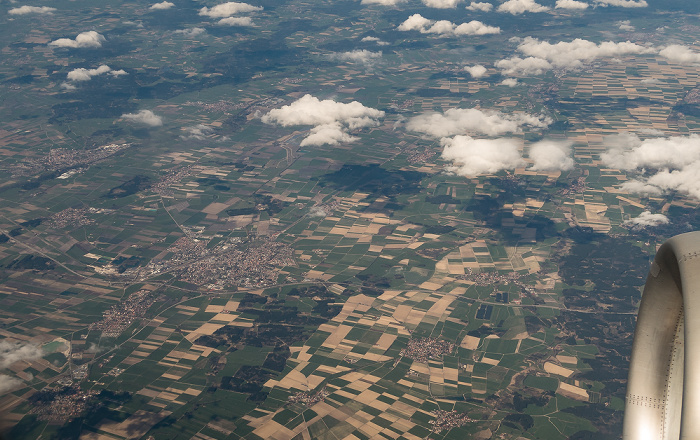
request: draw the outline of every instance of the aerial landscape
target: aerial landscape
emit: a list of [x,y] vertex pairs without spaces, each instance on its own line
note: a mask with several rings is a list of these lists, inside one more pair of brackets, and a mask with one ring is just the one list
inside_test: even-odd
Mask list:
[[676,234],[697,230],[700,221],[700,3],[692,0],[249,0],[244,3],[207,0],[0,0],[0,439],[132,439],[491,439],[600,440],[620,439],[632,340],[642,288],[657,247]]

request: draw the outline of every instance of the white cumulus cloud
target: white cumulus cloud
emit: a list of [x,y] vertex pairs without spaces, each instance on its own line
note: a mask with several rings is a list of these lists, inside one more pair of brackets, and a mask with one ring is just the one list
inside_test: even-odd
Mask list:
[[490,26],[486,25],[481,22],[476,20],[472,20],[472,21],[458,25],[454,30],[454,35],[480,35],[495,34],[499,34],[501,31],[500,27]]
[[453,138],[441,138],[441,143],[444,148],[442,154],[443,159],[451,161],[453,165],[449,169],[459,175],[470,177],[486,174],[492,174],[505,169],[512,169],[525,164],[519,152],[519,141],[512,139],[476,139],[469,136],[460,135]]
[[518,83],[517,79],[513,78],[505,78],[507,79],[502,80],[500,84],[503,85],[510,87],[515,87]]
[[596,6],[600,6],[605,7],[610,6],[614,6],[626,8],[632,8],[647,7],[648,3],[644,0],[595,0]]
[[162,1],[164,2],[157,3],[152,5],[149,9],[154,10],[164,10],[169,9],[175,6],[175,4],[171,2],[167,1]]
[[528,154],[533,163],[530,169],[537,171],[564,171],[571,170],[574,166],[574,161],[571,155],[571,142],[565,141],[543,140],[531,145]]
[[676,44],[667,46],[659,51],[659,54],[670,61],[679,64],[691,64],[700,63],[700,53],[692,51],[689,47],[681,45],[674,45]]
[[97,69],[92,69],[78,68],[71,71],[67,74],[67,79],[73,81],[88,81],[94,76],[109,72],[112,69],[106,65],[100,65]]
[[591,62],[599,58],[608,58],[633,54],[653,53],[655,49],[627,41],[623,42],[616,42],[608,41],[597,44],[591,41],[578,38],[569,42],[561,41],[553,44],[545,41],[541,41],[527,36],[517,47],[520,52],[528,56],[546,60],[555,67],[564,68],[579,68],[585,63]]
[[348,130],[375,126],[379,126],[379,119],[384,117],[385,112],[365,106],[359,102],[341,103],[331,100],[322,100],[310,95],[306,95],[292,103],[270,111],[261,118],[264,123],[284,126],[303,125],[310,125],[314,126],[307,137],[302,141],[301,145],[322,145],[327,144],[334,145],[340,142],[351,142],[357,139],[349,134]]
[[[653,53],[658,50],[652,47],[644,46],[629,41],[621,42],[606,41],[598,44],[588,40],[578,38],[569,42],[563,41],[551,43],[530,37],[519,39],[518,51],[524,54],[526,58],[516,56],[506,59],[497,61],[494,65],[506,75],[538,75],[554,68],[569,69],[575,69],[601,58],[612,58],[627,55]],[[680,52],[675,47],[670,46],[672,50],[665,52],[669,57]]]
[[77,35],[75,39],[64,38],[58,39],[49,43],[50,46],[74,48],[94,48],[101,47],[106,40],[104,36],[94,31],[86,31],[88,32],[83,32]]
[[15,377],[3,374],[0,374],[0,396],[9,392],[23,384],[23,381]]
[[664,224],[668,224],[669,220],[667,216],[663,214],[654,214],[649,211],[643,211],[638,217],[632,218],[623,222],[622,225],[631,227],[634,229],[640,229],[646,227],[651,227],[658,226]]
[[311,217],[325,217],[330,214],[329,213],[330,210],[321,206],[313,206],[309,211],[308,216]]
[[43,357],[44,353],[39,346],[31,344],[18,342],[11,342],[7,340],[2,340],[0,343],[0,369],[4,369],[8,368],[16,362],[21,361],[31,361],[39,359]]
[[[464,135],[459,135],[452,138],[444,137],[440,141],[443,148],[442,158],[451,161],[452,165],[448,170],[467,177],[475,177],[480,175],[496,173],[503,170],[513,170],[526,164],[520,153],[521,140],[504,138],[492,139],[477,139]],[[571,156],[570,143],[550,140],[546,140],[535,143],[530,147],[529,156],[533,163],[530,169],[537,171],[563,171],[573,169],[574,162]]]
[[190,28],[181,30],[177,30],[173,32],[176,34],[181,34],[187,38],[191,38],[204,33],[206,32],[204,28],[196,27],[192,28]]
[[185,127],[184,130],[186,133],[186,135],[180,136],[184,139],[192,139],[203,140],[209,135],[213,134],[214,130],[209,126],[202,124],[198,124],[190,127]]
[[458,25],[447,20],[434,21],[426,18],[418,14],[412,14],[409,18],[399,25],[397,29],[401,31],[410,31],[415,30],[425,34],[434,34],[442,36],[480,35],[494,34],[498,34],[502,31],[499,27],[489,26],[479,21],[473,20],[467,23],[463,23]]
[[410,119],[406,125],[407,130],[421,133],[438,138],[462,134],[478,134],[492,136],[496,136],[508,133],[520,133],[523,126],[530,126],[536,128],[545,128],[552,122],[551,118],[521,113],[507,114],[492,110],[468,109],[453,108],[441,113],[429,113],[416,116]]
[[89,81],[92,77],[108,73],[115,77],[125,75],[128,73],[123,70],[112,70],[109,66],[105,65],[101,65],[94,69],[77,68],[71,71],[67,74],[67,79],[71,81],[79,82],[84,81]]
[[509,0],[498,6],[497,11],[500,12],[509,13],[513,15],[518,15],[522,14],[526,12],[544,12],[549,10],[549,8],[545,6],[541,5],[537,3],[533,0]]
[[473,66],[465,66],[464,69],[467,72],[474,78],[479,78],[484,77],[487,73],[487,69],[485,66],[481,65],[475,65]]
[[334,122],[334,123],[318,125],[312,128],[309,135],[300,143],[300,146],[318,146],[326,144],[331,145],[336,145],[340,143],[350,143],[358,140],[358,138],[349,134],[340,122]]
[[660,130],[652,128],[644,128],[639,130],[639,133],[648,136],[662,137],[664,136],[664,132]]
[[426,18],[419,14],[413,14],[402,23],[396,28],[400,31],[408,31],[415,30],[419,31],[424,32],[427,27],[431,25],[434,21]]
[[607,137],[603,140],[608,150],[600,156],[604,163],[615,168],[628,171],[638,169],[652,168],[657,169],[666,168],[681,169],[692,163],[700,161],[700,136],[693,134],[687,137],[677,136],[665,138],[648,138],[643,140],[635,134],[626,133]]
[[494,6],[490,3],[486,2],[471,2],[466,8],[467,10],[474,11],[488,12],[492,10]]
[[328,56],[333,60],[365,64],[365,66],[370,66],[380,59],[382,56],[382,52],[373,52],[366,50],[355,50],[339,53],[335,53]]
[[8,14],[13,15],[39,14],[50,14],[56,11],[57,9],[52,7],[42,6],[43,7],[31,6],[24,5],[19,7],[13,8],[8,11]]
[[217,5],[211,8],[205,7],[201,8],[198,15],[207,16],[211,18],[223,18],[232,16],[236,14],[263,10],[263,7],[257,7],[246,3],[236,2],[229,2]]
[[370,36],[366,36],[359,41],[369,43],[373,42],[380,46],[385,46],[390,44],[390,43],[383,41],[379,38]]
[[253,25],[252,19],[249,17],[227,17],[219,20],[217,24],[221,25],[236,26],[248,27]]
[[696,177],[700,175],[700,136],[693,134],[686,136],[677,136],[642,139],[634,134],[623,134],[604,138],[607,149],[605,153],[601,154],[601,160],[608,166],[629,172],[636,177],[620,186],[624,191],[646,194],[660,194],[670,191],[679,191],[700,199],[700,180]]
[[573,0],[557,0],[555,6],[556,9],[583,10],[589,8],[589,4],[581,1]]
[[429,7],[436,8],[445,9],[450,8],[454,8],[463,0],[422,0],[423,4]]
[[541,58],[533,57],[522,58],[518,57],[513,57],[508,59],[500,60],[495,63],[495,67],[501,70],[503,75],[540,75],[543,73],[552,69],[552,65],[546,60]]
[[392,6],[396,5],[400,3],[403,3],[407,0],[362,0],[360,4],[370,5],[375,4],[387,6]]
[[125,114],[121,115],[121,118],[130,121],[146,125],[152,127],[163,126],[162,118],[153,113],[151,110],[141,110],[137,113]]
[[619,29],[625,31],[630,31],[630,32],[635,30],[635,27],[631,24],[630,20],[622,20],[615,23],[618,25]]
[[620,189],[626,192],[635,194],[648,195],[661,195],[664,191],[658,187],[644,182],[644,181],[633,179],[623,183],[620,187]]
[[700,199],[700,180],[697,178],[700,174],[700,162],[694,162],[681,169],[670,170],[666,169],[661,170],[646,179],[646,184],[658,188],[661,192],[676,191],[688,194],[696,199]]

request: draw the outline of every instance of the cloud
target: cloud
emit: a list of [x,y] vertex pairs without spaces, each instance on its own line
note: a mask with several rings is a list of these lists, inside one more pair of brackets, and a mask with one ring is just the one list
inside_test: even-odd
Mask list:
[[581,1],[573,0],[557,0],[555,6],[556,9],[582,10],[583,10],[589,7],[589,4]]
[[320,206],[313,206],[307,215],[310,217],[325,217],[330,214],[329,213],[324,207]]
[[563,67],[567,68],[580,67],[583,62],[590,62],[598,58],[611,57],[633,54],[652,53],[653,49],[630,42],[615,42],[609,41],[598,44],[584,39],[575,39],[570,42],[563,41],[553,44],[528,37],[519,45],[518,50],[526,55],[545,59],[550,62],[556,67]]
[[534,162],[530,169],[536,171],[566,171],[571,170],[574,166],[574,161],[571,155],[571,142],[565,141],[544,140],[531,145],[529,151],[529,158]]
[[639,130],[639,133],[642,134],[649,136],[662,137],[664,136],[664,132],[660,130],[652,128],[644,128]]
[[107,73],[114,77],[129,75],[125,70],[112,70],[108,65],[101,65],[95,69],[78,68],[71,71],[67,74],[67,80],[73,82],[63,82],[61,85],[62,88],[68,91],[76,90],[77,88],[74,83],[88,81],[93,77]]
[[501,70],[503,75],[540,75],[543,73],[552,69],[552,65],[545,59],[534,57],[528,57],[524,59],[519,57],[513,57],[511,58],[497,61],[494,65]]
[[481,22],[475,20],[457,25],[447,20],[434,21],[426,18],[418,14],[413,14],[396,28],[400,31],[409,31],[416,30],[425,34],[435,34],[443,36],[477,35],[498,34],[502,31],[499,27],[488,26]]
[[429,113],[413,117],[406,124],[407,130],[426,134],[437,138],[469,133],[496,136],[508,133],[518,133],[522,131],[521,127],[526,125],[537,128],[545,128],[552,122],[551,118],[520,113],[507,114],[491,110],[467,109],[452,108],[442,113]]
[[44,354],[43,350],[38,346],[31,344],[17,342],[17,343],[10,342],[6,340],[2,340],[0,343],[0,370],[8,368],[16,362],[21,361],[32,361],[42,358]]
[[372,108],[366,107],[359,102],[341,103],[330,100],[322,100],[310,95],[306,95],[292,103],[270,111],[261,118],[262,122],[269,124],[275,124],[283,126],[304,125],[310,125],[314,126],[308,136],[301,142],[301,146],[312,145],[322,145],[327,144],[334,145],[340,142],[352,142],[358,139],[349,134],[347,130],[378,126],[380,118],[384,118],[385,112]]
[[199,15],[203,16],[207,16],[211,18],[221,18],[230,17],[236,14],[263,10],[263,7],[257,7],[245,3],[235,2],[228,2],[226,3],[220,4],[211,8],[204,7],[199,10]]
[[549,8],[545,6],[541,5],[537,3],[533,0],[509,0],[500,5],[497,9],[498,12],[502,12],[509,13],[513,15],[519,15],[526,12],[544,12],[549,10]]
[[450,170],[461,176],[474,177],[484,174],[492,174],[505,169],[513,169],[524,164],[518,149],[519,141],[512,139],[475,139],[469,136],[459,136],[441,139],[441,144],[444,148],[442,155],[443,159],[451,161],[453,165]]
[[[550,63],[553,67],[571,69],[582,67],[584,63],[589,63],[600,58],[608,58],[633,54],[653,53],[655,49],[639,45],[628,41],[624,42],[615,42],[609,41],[598,44],[584,39],[575,39],[570,42],[561,41],[553,44],[530,37],[525,37],[518,46],[518,50],[529,57],[526,64],[530,66],[529,70],[520,66],[521,59],[517,57],[512,58],[503,63],[501,68],[506,71],[519,72],[517,71],[530,72],[546,70],[546,65],[542,60]],[[533,65],[540,65],[540,69],[532,69]]]
[[175,6],[175,4],[171,2],[167,1],[162,1],[164,2],[157,3],[152,5],[149,9],[152,10],[164,10],[169,9]]
[[650,185],[657,188],[663,192],[674,191],[679,191],[688,194],[696,199],[700,199],[700,180],[697,179],[700,174],[700,162],[693,162],[682,169],[674,170],[665,169],[660,171],[646,179],[646,184]]
[[687,137],[676,136],[667,138],[650,138],[642,140],[635,134],[626,133],[603,138],[608,151],[600,155],[605,164],[615,168],[627,171],[650,168],[657,169],[667,168],[680,169],[700,160],[700,136],[693,134]]
[[455,8],[457,4],[463,0],[422,0],[423,4],[429,7],[436,8],[444,9],[451,8]]
[[395,131],[407,121],[406,117],[402,115],[398,115],[398,116],[392,127],[392,130]]
[[364,49],[362,50],[356,50],[345,52],[340,53],[336,53],[329,55],[329,59],[335,60],[355,63],[359,63],[363,64],[368,67],[374,64],[378,60],[382,57],[382,52],[372,52]]
[[619,29],[625,31],[634,31],[635,27],[631,24],[630,20],[622,20],[615,23],[618,25]]
[[191,38],[204,33],[206,32],[204,28],[196,27],[192,28],[174,31],[175,34],[181,34],[187,38]]
[[6,394],[8,392],[18,387],[23,384],[23,381],[15,377],[3,374],[0,374],[0,395]]
[[636,134],[622,134],[603,138],[608,151],[600,155],[601,159],[605,165],[636,174],[636,178],[624,183],[621,188],[626,191],[645,194],[660,194],[670,191],[682,191],[700,200],[700,181],[697,177],[700,173],[700,136],[693,134],[686,137],[680,136],[640,139]]
[[106,40],[105,37],[95,31],[86,31],[88,32],[83,32],[77,35],[75,39],[62,38],[49,43],[50,46],[74,48],[94,48],[101,47]]
[[639,180],[634,179],[623,183],[620,187],[620,189],[626,192],[631,193],[645,195],[661,195],[664,191],[658,187],[644,182]]
[[413,14],[396,28],[400,31],[406,31],[417,30],[425,33],[425,29],[435,21],[426,18],[419,14]]
[[252,18],[248,17],[226,17],[228,18],[223,18],[216,23],[220,25],[238,26],[242,26],[246,27],[253,26]]
[[[512,170],[525,164],[519,150],[521,144],[520,140],[503,138],[495,139],[476,139],[469,136],[458,135],[453,138],[441,138],[441,144],[443,148],[442,158],[451,161],[452,165],[449,169],[457,174],[468,177],[474,177],[485,174],[492,174],[504,170]],[[530,148],[529,156],[533,163],[531,169],[535,171],[546,171],[569,170],[573,168],[574,162],[571,156],[570,143],[547,140],[533,144]]]
[[13,15],[39,14],[51,14],[58,9],[50,7],[44,6],[40,7],[23,5],[19,7],[13,8],[8,11],[8,14]]
[[360,4],[368,5],[375,4],[387,6],[392,6],[396,5],[400,3],[403,3],[407,0],[362,0]]
[[670,61],[679,64],[691,64],[700,63],[700,53],[694,52],[687,46],[679,45],[670,45],[659,51],[659,54]]
[[486,75],[487,73],[487,68],[482,65],[476,65],[472,66],[465,66],[464,69],[466,71],[474,78],[480,78]]
[[616,6],[626,8],[630,8],[647,7],[648,5],[645,0],[595,0],[596,6],[606,7],[609,6]]
[[123,70],[112,70],[109,66],[105,65],[101,65],[95,69],[78,68],[71,71],[67,74],[67,79],[71,81],[77,82],[84,81],[89,81],[92,77],[100,75],[105,73],[109,73],[113,76],[117,77],[118,76],[127,75],[128,73]]
[[130,121],[146,125],[152,127],[163,126],[162,118],[156,115],[150,110],[140,110],[138,113],[126,114],[121,115],[121,118]]
[[507,79],[502,80],[500,84],[503,85],[510,87],[515,87],[518,83],[517,79],[513,78],[505,78]]
[[382,46],[389,45],[390,43],[383,41],[376,37],[368,36],[363,38],[359,41],[364,42],[374,42],[378,45]]
[[271,111],[262,117],[263,123],[275,123],[283,126],[302,125],[320,125],[343,121],[354,127],[363,127],[374,126],[378,124],[376,119],[384,117],[385,112],[367,107],[356,101],[349,103],[340,103],[330,100],[320,100],[310,95],[306,95],[293,103]]
[[100,353],[114,349],[119,348],[116,345],[112,347],[108,346],[102,346],[94,343],[90,343],[88,347],[84,352],[87,353]]
[[488,12],[492,10],[494,6],[490,3],[484,2],[471,2],[466,8],[467,10],[476,11]]
[[635,229],[640,229],[646,227],[651,227],[658,226],[664,224],[668,224],[669,220],[667,216],[663,214],[654,214],[649,211],[643,211],[638,217],[629,219],[622,223],[623,226],[629,226]]
[[213,134],[214,130],[209,126],[203,124],[199,124],[194,126],[188,127],[183,128],[187,134],[182,136],[180,136],[184,139],[192,139],[203,140],[209,135]]
[[500,27],[489,26],[479,21],[473,20],[472,21],[458,25],[454,30],[454,35],[479,35],[496,34],[500,34],[501,30]]
[[319,125],[312,128],[309,135],[305,139],[300,142],[300,146],[319,146],[327,144],[330,145],[336,145],[340,143],[350,143],[358,140],[359,138],[353,136],[346,132],[344,127],[338,122],[334,122],[334,123]]

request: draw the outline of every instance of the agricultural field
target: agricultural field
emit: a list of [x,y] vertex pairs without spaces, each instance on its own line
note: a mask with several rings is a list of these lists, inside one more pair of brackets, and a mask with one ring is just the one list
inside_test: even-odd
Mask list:
[[626,379],[637,308],[651,259],[667,237],[697,229],[700,193],[695,182],[700,124],[698,6],[693,2],[628,0],[625,7],[599,0],[571,10],[543,0],[541,8],[508,13],[508,2],[320,0],[250,0],[249,4],[186,0],[173,2],[54,0],[49,6],[0,2],[0,357],[0,434],[10,439],[509,439],[617,439],[621,435]]

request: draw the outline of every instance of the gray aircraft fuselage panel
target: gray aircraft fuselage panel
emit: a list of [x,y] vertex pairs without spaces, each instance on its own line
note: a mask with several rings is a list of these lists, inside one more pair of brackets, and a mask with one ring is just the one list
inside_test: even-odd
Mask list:
[[648,275],[641,302],[634,337],[628,381],[623,429],[623,440],[691,440],[700,439],[700,232],[693,232],[672,237],[660,247]]

